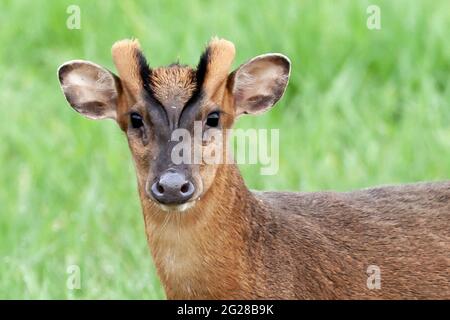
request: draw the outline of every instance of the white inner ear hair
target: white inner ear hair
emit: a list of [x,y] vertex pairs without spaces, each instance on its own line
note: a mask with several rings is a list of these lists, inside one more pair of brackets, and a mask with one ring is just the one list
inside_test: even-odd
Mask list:
[[104,71],[98,70],[91,70],[89,71],[84,68],[80,68],[72,71],[67,75],[62,86],[64,90],[69,92],[74,103],[81,104],[89,102],[98,101],[103,103],[107,103],[117,98],[117,93],[113,77]]
[[261,95],[262,96],[272,96],[276,90],[277,92],[277,87],[286,83],[288,79],[288,75],[285,74],[282,67],[270,63],[262,62],[258,62],[256,66],[245,67],[238,73],[235,84],[236,93],[240,99],[246,100],[252,97]]

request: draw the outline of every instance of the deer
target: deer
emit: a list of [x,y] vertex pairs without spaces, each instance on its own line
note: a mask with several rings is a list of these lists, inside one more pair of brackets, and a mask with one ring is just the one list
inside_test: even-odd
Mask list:
[[[179,127],[191,132],[195,122],[200,122],[204,131],[229,129],[242,115],[256,115],[269,110],[280,100],[286,90],[291,70],[291,61],[282,54],[272,53],[256,56],[231,72],[236,47],[230,41],[214,37],[208,43],[195,68],[177,63],[162,67],[150,67],[137,39],[127,39],[116,42],[112,47],[112,58],[118,74],[92,62],[80,60],[68,61],[59,67],[57,74],[65,98],[73,109],[89,119],[114,119],[127,138],[134,163],[147,240],[156,270],[168,299],[450,299],[450,181],[424,182],[382,186],[353,191],[289,192],[251,191],[246,185],[236,163],[174,163],[171,154],[175,146],[170,134]],[[200,150],[219,141],[199,141]]]

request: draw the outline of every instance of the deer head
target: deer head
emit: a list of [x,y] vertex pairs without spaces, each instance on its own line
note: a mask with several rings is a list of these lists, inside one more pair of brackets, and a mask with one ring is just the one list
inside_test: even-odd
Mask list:
[[[259,114],[269,109],[281,98],[287,85],[290,71],[290,63],[287,57],[279,54],[268,54],[255,57],[230,73],[230,69],[235,55],[235,48],[231,42],[220,39],[212,39],[208,45],[195,69],[176,63],[166,67],[150,68],[137,40],[122,40],[112,46],[112,54],[118,75],[92,62],[77,60],[66,62],[58,70],[59,80],[65,96],[70,105],[81,114],[92,119],[110,118],[115,120],[126,135],[135,164],[142,201],[147,201],[159,209],[181,211],[193,206],[210,188],[214,182],[219,164],[190,161],[174,161],[173,156],[178,144],[182,140],[191,146],[192,153],[199,148],[201,153],[215,144],[227,145],[226,139],[209,139],[206,133],[212,130],[222,131],[231,127],[237,117],[243,114]],[[181,139],[174,141],[173,134],[178,129],[193,136],[196,129],[201,131],[201,139]],[[182,158],[191,152],[183,149]]]

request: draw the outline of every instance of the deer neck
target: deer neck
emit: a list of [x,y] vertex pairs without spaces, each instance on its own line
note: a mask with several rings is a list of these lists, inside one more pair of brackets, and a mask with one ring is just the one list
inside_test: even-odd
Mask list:
[[195,206],[185,212],[163,212],[147,200],[143,201],[144,216],[146,232],[149,246],[159,275],[169,298],[219,297],[226,291],[228,296],[234,292],[238,295],[242,295],[242,287],[246,283],[238,276],[246,274],[247,262],[245,258],[245,238],[250,229],[249,214],[250,210],[254,210],[259,204],[246,187],[237,167],[237,165],[221,165],[218,169],[214,183],[207,192]]

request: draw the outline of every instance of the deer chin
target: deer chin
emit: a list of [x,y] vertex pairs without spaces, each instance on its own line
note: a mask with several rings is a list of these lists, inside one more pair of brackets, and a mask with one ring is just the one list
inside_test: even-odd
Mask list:
[[172,205],[158,204],[158,205],[163,211],[168,212],[182,212],[186,211],[190,209],[195,205],[196,201],[197,200],[193,200],[179,205]]

